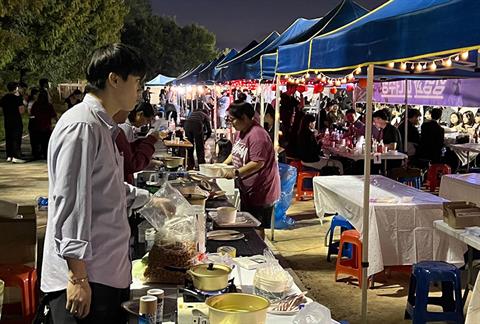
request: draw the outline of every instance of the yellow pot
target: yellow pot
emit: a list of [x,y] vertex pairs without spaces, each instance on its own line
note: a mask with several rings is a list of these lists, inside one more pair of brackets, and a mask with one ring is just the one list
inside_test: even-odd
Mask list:
[[267,311],[270,304],[268,300],[262,297],[250,294],[236,293],[229,293],[211,297],[206,300],[206,303],[209,308],[209,320],[210,324],[245,324],[249,323],[262,324],[266,322]]

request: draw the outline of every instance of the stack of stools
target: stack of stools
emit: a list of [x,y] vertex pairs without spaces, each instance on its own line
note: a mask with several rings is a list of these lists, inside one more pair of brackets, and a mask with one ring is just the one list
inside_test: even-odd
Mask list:
[[[330,262],[332,258],[330,258],[332,254],[338,255],[339,247],[339,241],[334,241],[334,232],[336,227],[340,227],[341,233],[347,230],[353,230],[354,228],[352,224],[345,218],[341,215],[335,214],[332,219],[330,227],[326,235],[326,240],[328,236],[328,246],[327,261]],[[343,252],[343,256],[351,257],[351,245],[346,244]]]
[[0,277],[5,283],[5,287],[19,287],[22,295],[22,314],[24,319],[31,321],[36,313],[37,303],[37,274],[35,269],[25,265],[18,264],[14,265],[0,265]]
[[440,186],[440,182],[441,176],[447,174],[451,174],[451,167],[445,164],[431,164],[429,168],[427,174],[427,179],[429,183],[429,186],[430,192],[434,192],[436,188]]
[[[464,323],[463,306],[461,295],[461,285],[460,272],[457,267],[448,263],[440,261],[423,261],[414,265],[411,276],[407,303],[405,315],[405,319],[412,319],[414,324],[418,324],[430,322],[443,322]],[[430,282],[441,282],[442,293],[442,297],[428,297]],[[444,312],[433,312],[427,311],[427,304],[442,306]]]
[[299,201],[305,199],[309,199],[313,197],[313,177],[321,175],[319,172],[309,168],[304,168],[302,162],[299,160],[295,160],[290,162],[290,166],[296,167],[297,171],[296,196],[296,200]]
[[[335,281],[338,281],[338,275],[343,274],[349,275],[354,277],[358,279],[359,287],[362,287],[362,269],[361,265],[362,259],[362,243],[360,238],[361,234],[356,230],[345,230],[341,235],[338,255],[336,265],[335,277]],[[347,243],[351,245],[352,251],[350,258],[343,258],[345,246]]]

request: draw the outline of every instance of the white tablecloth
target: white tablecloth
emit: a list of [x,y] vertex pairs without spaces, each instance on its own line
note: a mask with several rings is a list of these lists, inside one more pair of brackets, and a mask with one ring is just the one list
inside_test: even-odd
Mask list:
[[480,152],[480,144],[472,143],[466,143],[462,144],[450,144],[449,146],[456,154],[460,161],[462,166],[464,166],[476,159],[476,158]]
[[[462,244],[445,236],[435,243],[433,239],[433,221],[443,218],[442,204],[445,200],[436,196],[408,186],[382,176],[374,175],[371,178],[370,192],[369,249],[369,275],[381,272],[385,266],[402,265],[410,265],[423,260],[442,260],[455,263],[463,263],[463,253]],[[321,218],[327,212],[333,213],[337,212],[348,219],[358,231],[362,233],[363,223],[363,176],[322,176],[314,178],[314,197],[317,215]]]
[[442,176],[440,188],[439,192],[439,196],[451,201],[465,201],[474,203],[480,206],[480,174],[472,173],[466,174],[451,174]]

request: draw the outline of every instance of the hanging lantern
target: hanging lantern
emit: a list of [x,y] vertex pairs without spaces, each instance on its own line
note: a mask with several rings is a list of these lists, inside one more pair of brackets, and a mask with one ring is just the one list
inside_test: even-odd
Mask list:
[[358,83],[359,87],[364,89],[367,88],[367,79],[360,79]]
[[300,93],[302,93],[306,91],[307,89],[308,88],[304,85],[300,85],[297,87],[297,91]]
[[276,91],[276,85],[275,84],[271,86],[271,90],[274,91]]
[[354,85],[349,83],[349,84],[346,85],[346,91],[348,92],[352,92],[354,89]]
[[336,87],[332,87],[330,90],[331,95],[332,94],[336,94],[338,90],[337,89]]
[[313,91],[315,94],[322,93],[324,89],[324,85],[319,83],[320,84],[316,84],[314,87]]
[[334,84],[336,84],[334,85],[338,87],[341,86],[341,81],[340,80],[336,80]]

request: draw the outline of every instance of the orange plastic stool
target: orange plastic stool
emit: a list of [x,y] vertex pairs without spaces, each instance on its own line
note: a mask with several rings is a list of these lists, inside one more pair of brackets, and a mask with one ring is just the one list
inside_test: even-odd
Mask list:
[[25,319],[33,319],[36,312],[37,304],[37,276],[36,269],[20,264],[12,264],[10,265],[0,265],[0,277],[5,283],[5,287],[16,287],[20,288],[22,295],[22,314]]
[[[355,277],[358,281],[360,287],[362,287],[362,269],[361,265],[362,259],[362,243],[360,239],[361,235],[357,230],[345,230],[341,235],[339,247],[339,251],[337,260],[336,264],[335,277],[335,281],[339,281],[337,280],[339,274],[344,274]],[[344,245],[346,243],[352,244],[352,255],[351,259],[347,259],[342,256]]]
[[430,192],[434,192],[436,188],[440,186],[440,181],[441,175],[450,174],[451,174],[451,169],[448,165],[444,164],[431,164],[429,168],[427,174],[427,178],[429,182],[429,186]]
[[293,160],[288,164],[291,166],[296,168],[297,169],[297,173],[298,175],[301,171],[302,173],[303,168],[303,164],[302,164],[301,160]]
[[296,199],[297,201],[301,200],[305,198],[312,198],[313,196],[313,179],[312,182],[312,187],[307,189],[304,185],[304,180],[312,179],[316,176],[319,176],[320,174],[319,172],[309,171],[302,171],[297,174],[296,195]]

